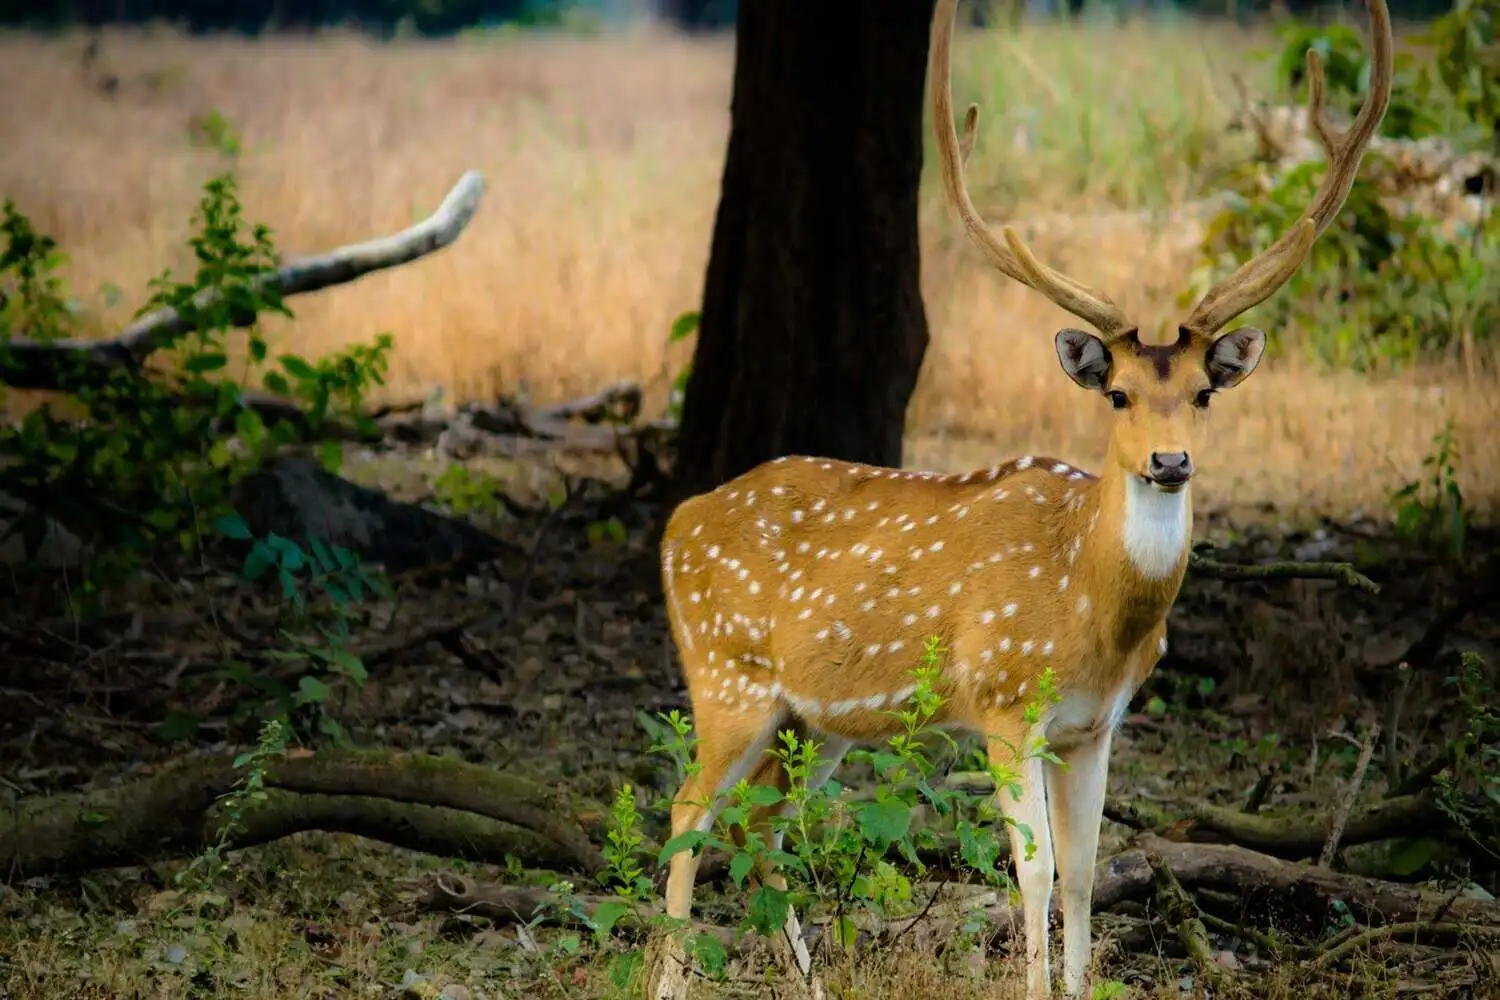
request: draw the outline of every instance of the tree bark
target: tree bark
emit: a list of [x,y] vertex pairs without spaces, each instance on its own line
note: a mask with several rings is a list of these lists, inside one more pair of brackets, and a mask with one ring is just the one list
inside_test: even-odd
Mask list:
[[[581,817],[562,792],[521,777],[453,759],[421,754],[368,751],[323,751],[269,762],[262,777],[268,798],[245,809],[244,828],[230,835],[226,848],[240,849],[309,830],[355,833],[405,847],[500,864],[511,853],[528,865],[593,874],[604,865]],[[144,778],[108,787],[23,800],[16,809],[0,812],[0,870],[12,878],[87,871],[197,853],[216,841],[221,820],[217,802],[244,775],[225,757],[177,760]]]
[[759,0],[739,6],[732,120],[692,374],[684,397],[676,485],[681,497],[703,492],[771,458],[796,453],[899,466],[906,409],[926,350],[928,331],[921,295],[917,213],[923,154],[923,99],[933,0],[909,0],[882,8],[880,17],[852,17],[846,6]]

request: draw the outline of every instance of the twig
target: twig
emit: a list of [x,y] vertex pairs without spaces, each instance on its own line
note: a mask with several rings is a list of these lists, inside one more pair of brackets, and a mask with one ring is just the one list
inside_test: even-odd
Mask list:
[[1409,691],[1413,675],[1408,662],[1404,660],[1399,663],[1397,682],[1388,704],[1385,737],[1384,762],[1388,789],[1394,789],[1401,784],[1402,766],[1398,748],[1399,726],[1406,698]]
[[1235,923],[1200,909],[1199,915],[1205,926],[1249,944],[1254,944],[1265,954],[1274,957],[1289,953],[1305,952],[1309,950],[1280,940],[1267,933]]
[[1500,928],[1485,927],[1455,923],[1435,923],[1424,921],[1414,921],[1383,925],[1350,935],[1309,961],[1313,968],[1328,968],[1359,949],[1374,944],[1382,943],[1404,935],[1411,935],[1413,945],[1418,937],[1441,937],[1470,935],[1500,942]]
[[1227,582],[1259,581],[1281,579],[1329,579],[1372,595],[1380,594],[1380,586],[1354,568],[1352,564],[1344,562],[1301,562],[1293,561],[1258,564],[1242,564],[1224,563],[1201,556],[1195,552],[1189,554],[1189,567],[1195,574]]
[[894,950],[904,936],[927,917],[941,894],[951,881],[947,878],[936,885],[923,908],[914,919],[906,923],[897,933],[888,946],[889,950]]
[[1330,867],[1342,836],[1347,822],[1356,800],[1380,733],[1380,724],[1376,722],[1360,745],[1359,756],[1345,796],[1331,817],[1329,832],[1319,859],[1319,865],[1325,868]]
[[[289,296],[351,282],[369,273],[408,263],[452,244],[476,213],[486,185],[481,173],[470,170],[461,177],[432,216],[398,233],[342,247],[326,254],[301,259],[256,278],[257,289]],[[20,389],[56,389],[83,369],[92,369],[102,376],[115,369],[138,370],[150,354],[167,347],[194,329],[194,319],[168,307],[141,317],[116,338],[99,341],[68,339],[42,342],[15,335],[10,338],[7,355],[0,362],[0,381]],[[205,290],[194,299],[195,313],[213,303],[217,293]],[[249,310],[235,313],[231,321],[242,326],[254,321]]]

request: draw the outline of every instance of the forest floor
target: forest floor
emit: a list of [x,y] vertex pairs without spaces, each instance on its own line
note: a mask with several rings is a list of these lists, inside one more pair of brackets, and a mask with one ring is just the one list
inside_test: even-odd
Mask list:
[[[606,948],[565,929],[433,911],[423,903],[438,872],[462,872],[482,882],[546,884],[550,876],[401,849],[345,833],[308,832],[233,853],[211,890],[187,890],[173,881],[184,859],[71,875],[29,877],[0,886],[0,998],[30,1000],[96,997],[602,997],[623,995]],[[1261,524],[1202,517],[1195,538],[1221,560],[1350,559],[1383,587],[1377,597],[1327,581],[1227,582],[1190,577],[1170,621],[1172,650],[1136,699],[1115,741],[1110,795],[1171,813],[1208,802],[1238,810],[1262,784],[1264,814],[1296,818],[1322,814],[1346,793],[1361,741],[1375,722],[1387,723],[1396,661],[1412,658],[1413,676],[1398,725],[1398,751],[1416,766],[1431,760],[1464,722],[1452,684],[1452,648],[1471,649],[1500,664],[1500,607],[1477,607],[1444,637],[1441,656],[1411,646],[1459,599],[1454,569],[1397,541],[1379,524],[1284,525],[1269,515]],[[468,629],[461,656],[435,640],[374,657],[363,690],[340,692],[331,709],[357,743],[440,754],[522,775],[605,804],[625,781],[634,784],[648,834],[662,841],[673,766],[653,753],[641,717],[688,706],[666,628],[646,511],[623,507],[624,541],[588,534],[589,512],[478,519],[537,554],[521,610],[513,609],[518,581],[484,570],[397,579],[398,599],[355,644],[390,647],[437,624],[491,609],[497,613]],[[225,721],[243,691],[223,682],[185,692],[178,682],[185,664],[213,653],[225,639],[266,628],[261,597],[233,580],[233,569],[143,585],[124,619],[81,627],[52,615],[5,613],[6,711],[0,714],[0,793],[15,799],[114,784],[152,773],[172,757],[242,751],[254,743],[254,726]],[[1211,996],[1490,996],[1500,980],[1496,949],[1387,942],[1310,972],[1307,960],[1280,959],[1210,928],[1214,962],[1231,978]],[[995,986],[1017,987],[1019,962],[1006,943],[995,943],[987,968],[911,945],[825,974],[839,997],[991,997]],[[1097,996],[1205,996],[1172,931],[1139,905],[1094,918],[1101,975],[1127,988]],[[428,494],[439,465],[413,457],[351,462],[350,475],[415,499]],[[755,954],[731,964],[728,981],[697,985],[698,996],[791,996]],[[542,465],[488,464],[515,500],[536,504],[553,488]],[[697,894],[705,920],[734,923],[734,889],[703,884]],[[1390,843],[1349,848],[1336,864],[1358,872],[1390,869]],[[1465,853],[1440,846],[1429,868],[1409,877],[1449,889]],[[158,737],[161,720],[186,709],[207,715],[195,735],[172,744]],[[1379,754],[1359,789],[1361,807],[1377,802],[1387,789]],[[1126,847],[1132,829],[1106,821],[1101,858]],[[1343,930],[1337,922],[1302,932],[1315,950]],[[56,645],[12,643],[21,622]],[[1494,551],[1499,538],[1476,528],[1470,551]],[[846,766],[840,777],[853,786],[869,779],[868,768]],[[1304,901],[1287,900],[1286,921],[1306,920]],[[29,596],[11,590],[4,602],[18,613]]]

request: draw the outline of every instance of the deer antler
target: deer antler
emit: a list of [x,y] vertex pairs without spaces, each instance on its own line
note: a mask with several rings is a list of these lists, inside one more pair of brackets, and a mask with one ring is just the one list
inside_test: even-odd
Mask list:
[[1314,199],[1299,221],[1270,247],[1204,294],[1183,325],[1194,336],[1211,337],[1231,320],[1270,297],[1299,269],[1316,239],[1336,217],[1347,198],[1366,148],[1381,122],[1389,104],[1393,71],[1393,40],[1386,0],[1368,0],[1372,53],[1369,93],[1356,119],[1345,133],[1339,135],[1324,114],[1324,74],[1318,53],[1310,48],[1306,55],[1310,88],[1308,107],[1309,123],[1328,159],[1328,169]]
[[971,104],[966,111],[963,138],[959,138],[953,123],[951,84],[951,47],[957,0],[939,0],[935,16],[941,24],[935,24],[930,53],[931,94],[935,132],[945,191],[972,241],[986,254],[992,264],[1004,274],[1042,293],[1054,303],[1096,327],[1108,339],[1117,339],[1135,329],[1115,303],[1103,295],[1037,261],[1010,226],[1003,227],[1003,243],[980,216],[968,194],[963,168],[975,141],[978,107]]

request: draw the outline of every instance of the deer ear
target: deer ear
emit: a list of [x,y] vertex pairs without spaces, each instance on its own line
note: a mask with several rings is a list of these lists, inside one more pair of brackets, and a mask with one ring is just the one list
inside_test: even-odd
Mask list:
[[1077,384],[1086,389],[1097,391],[1104,389],[1107,384],[1112,364],[1112,357],[1108,348],[1100,338],[1080,330],[1065,327],[1055,335],[1055,344],[1059,360],[1064,371]]
[[1221,336],[1210,345],[1205,360],[1205,367],[1211,383],[1215,389],[1226,389],[1237,385],[1246,379],[1257,367],[1263,355],[1266,338],[1264,331],[1254,327],[1242,327]]

